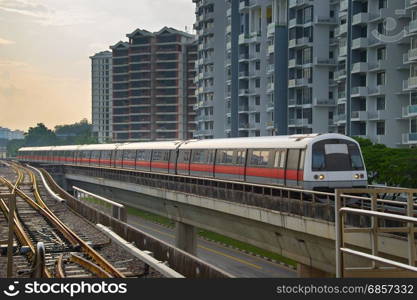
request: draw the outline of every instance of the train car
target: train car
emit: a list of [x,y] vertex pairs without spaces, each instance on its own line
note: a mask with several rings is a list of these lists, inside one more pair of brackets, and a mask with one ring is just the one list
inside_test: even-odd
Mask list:
[[164,141],[160,142],[127,143],[119,147],[119,149],[123,153],[121,157],[122,162],[121,167],[127,169],[131,169],[164,173],[171,173],[175,174],[177,150],[179,146],[184,142],[182,141]]
[[359,145],[355,140],[340,134],[312,134],[308,135],[279,136],[244,138],[156,142],[76,146],[23,148],[19,150],[19,160],[33,162],[70,164],[98,167],[115,168],[198,177],[224,179],[224,180],[322,190],[347,187],[367,187],[367,175]]
[[367,185],[367,176],[359,145],[355,140],[340,134],[278,136],[190,141],[180,146],[177,168],[178,173],[188,175],[249,182],[254,183],[278,185],[323,190],[339,187],[363,187]]

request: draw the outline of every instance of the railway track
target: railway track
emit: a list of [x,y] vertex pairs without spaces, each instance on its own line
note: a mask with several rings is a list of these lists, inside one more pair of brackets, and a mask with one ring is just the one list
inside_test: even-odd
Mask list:
[[[38,182],[37,176],[33,170],[16,164],[9,164],[16,173],[6,177],[0,177],[0,191],[14,194],[16,198],[15,233],[19,247],[26,247],[27,251],[26,256],[16,256],[18,273],[34,276],[33,271],[35,265],[42,263],[37,260],[37,248],[40,242],[44,245],[44,261],[41,265],[40,276],[48,278],[125,278],[125,274],[114,266],[90,246],[91,242],[78,235],[60,220],[52,211],[47,204],[46,192]],[[0,198],[0,208],[4,216],[8,218],[9,212],[8,202]],[[47,203],[51,205],[63,206],[56,203]],[[4,236],[0,235],[0,242]],[[0,221],[1,226],[5,221]]]

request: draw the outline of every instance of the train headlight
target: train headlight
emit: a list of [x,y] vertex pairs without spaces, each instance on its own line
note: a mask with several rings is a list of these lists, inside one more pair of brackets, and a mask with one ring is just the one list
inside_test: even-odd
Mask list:
[[320,180],[324,180],[325,179],[325,175],[322,175],[322,173],[319,177]]
[[360,178],[363,179],[364,179],[365,175],[364,177],[364,174],[360,174]]
[[359,179],[360,177],[360,175],[359,174],[355,174],[354,177],[355,179]]

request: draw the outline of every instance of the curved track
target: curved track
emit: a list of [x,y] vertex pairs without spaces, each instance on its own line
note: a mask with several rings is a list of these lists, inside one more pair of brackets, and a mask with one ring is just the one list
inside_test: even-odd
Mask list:
[[[38,179],[34,171],[26,167],[13,163],[9,165],[16,173],[14,184],[11,180],[0,176],[0,185],[8,188],[9,192],[16,196],[16,211],[14,216],[15,226],[14,232],[20,246],[24,246],[28,247],[27,260],[33,266],[40,263],[36,261],[36,249],[39,242],[43,243],[45,248],[45,263],[40,273],[42,277],[49,278],[86,278],[90,277],[107,278],[122,278],[126,276],[122,273],[90,246],[83,238],[79,236],[61,221],[49,208],[42,196],[39,187]],[[7,218],[9,214],[8,202],[0,198],[0,209]]]

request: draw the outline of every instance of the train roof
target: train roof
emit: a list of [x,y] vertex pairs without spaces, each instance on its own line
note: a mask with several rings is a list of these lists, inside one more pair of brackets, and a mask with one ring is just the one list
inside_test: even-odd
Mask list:
[[171,141],[149,142],[128,143],[114,144],[81,145],[63,146],[33,147],[27,147],[19,149],[19,151],[63,151],[86,150],[113,150],[117,149],[124,150],[135,150],[142,149],[146,150],[155,149],[165,150],[186,149],[246,149],[244,148],[259,149],[288,148],[305,148],[310,144],[321,140],[330,139],[344,139],[357,143],[352,138],[339,134],[309,134],[305,135],[277,136],[236,138],[218,139],[194,140],[180,141],[182,140]]
[[184,143],[184,141],[178,140],[174,141],[168,141],[152,142],[148,142],[128,143],[123,145],[118,148],[121,150],[139,149],[148,150],[154,149],[165,150],[176,150],[180,145]]
[[218,139],[210,140],[210,139],[194,141],[186,141],[179,149],[242,149],[240,148],[261,149],[286,148],[306,148],[309,144],[326,139],[347,139],[353,141],[355,140],[340,134],[310,134],[306,135],[276,136],[241,138]]

